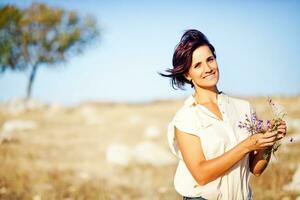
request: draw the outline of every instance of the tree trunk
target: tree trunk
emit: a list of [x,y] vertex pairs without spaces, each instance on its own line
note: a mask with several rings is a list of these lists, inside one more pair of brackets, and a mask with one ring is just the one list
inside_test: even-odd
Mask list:
[[38,66],[38,64],[34,64],[36,65],[33,65],[32,70],[30,74],[29,80],[28,82],[27,89],[26,98],[27,100],[30,99],[31,95],[32,87],[33,83],[36,73]]

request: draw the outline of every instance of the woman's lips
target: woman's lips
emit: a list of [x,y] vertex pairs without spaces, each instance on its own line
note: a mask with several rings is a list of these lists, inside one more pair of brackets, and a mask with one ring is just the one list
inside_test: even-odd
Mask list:
[[208,75],[203,78],[205,79],[210,79],[214,78],[215,74],[215,73]]

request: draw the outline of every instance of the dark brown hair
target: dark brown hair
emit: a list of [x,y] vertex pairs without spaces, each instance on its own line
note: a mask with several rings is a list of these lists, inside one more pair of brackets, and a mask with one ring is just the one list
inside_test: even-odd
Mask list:
[[185,31],[185,32],[181,38],[179,43],[176,45],[172,61],[173,68],[172,69],[168,69],[165,71],[169,74],[158,73],[163,76],[171,78],[171,84],[174,89],[178,88],[184,90],[184,85],[187,83],[191,85],[191,87],[194,87],[192,83],[185,78],[184,76],[188,71],[192,63],[192,55],[194,50],[199,47],[205,45],[207,45],[213,54],[213,55],[216,59],[215,49],[214,46],[210,43],[205,35],[199,31],[194,29],[192,29]]

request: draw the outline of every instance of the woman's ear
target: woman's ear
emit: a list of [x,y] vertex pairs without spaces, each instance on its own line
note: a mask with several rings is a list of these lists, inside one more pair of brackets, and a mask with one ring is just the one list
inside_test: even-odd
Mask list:
[[187,72],[185,75],[184,73],[184,77],[189,81],[191,81],[191,78]]

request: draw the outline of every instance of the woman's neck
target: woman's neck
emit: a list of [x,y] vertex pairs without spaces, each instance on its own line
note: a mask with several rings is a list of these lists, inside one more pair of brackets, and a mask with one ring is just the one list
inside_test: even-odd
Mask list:
[[213,103],[217,104],[217,95],[221,93],[216,87],[212,89],[207,89],[199,88],[195,89],[194,95],[193,95],[196,100],[198,104],[202,104]]

